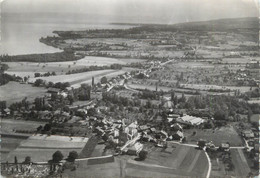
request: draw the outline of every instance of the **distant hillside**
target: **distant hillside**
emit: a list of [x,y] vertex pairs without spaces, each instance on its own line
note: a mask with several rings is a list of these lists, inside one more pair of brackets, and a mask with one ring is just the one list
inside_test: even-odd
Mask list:
[[217,31],[227,30],[236,29],[252,29],[259,30],[259,19],[256,17],[249,17],[247,18],[240,18],[226,19],[214,20],[208,21],[196,22],[182,23],[173,25],[173,27],[180,29],[191,30],[198,30]]
[[[191,31],[189,30],[202,31],[221,31],[245,29],[255,30],[259,30],[259,19],[256,17],[250,17],[246,18],[237,18],[223,19],[206,21],[192,22],[174,24],[170,25],[158,24],[142,24],[120,23],[120,25],[127,25],[140,26],[140,28],[147,29],[147,26],[149,30],[155,29],[159,29],[164,31],[171,30],[184,30]],[[118,23],[114,23],[112,24],[116,24]]]

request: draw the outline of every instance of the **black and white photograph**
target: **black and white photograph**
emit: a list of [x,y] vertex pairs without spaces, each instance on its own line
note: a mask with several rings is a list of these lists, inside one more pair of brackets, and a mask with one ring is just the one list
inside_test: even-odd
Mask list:
[[0,177],[7,178],[255,178],[259,176],[260,84],[260,16],[260,0],[0,0],[0,154],[1,162]]

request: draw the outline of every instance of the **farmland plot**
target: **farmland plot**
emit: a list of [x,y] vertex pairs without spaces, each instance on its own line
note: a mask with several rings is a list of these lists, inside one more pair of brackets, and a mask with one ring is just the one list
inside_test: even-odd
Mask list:
[[98,78],[100,78],[104,76],[114,76],[119,75],[125,73],[123,70],[118,70],[120,71],[114,70],[101,70],[97,71],[94,71],[81,73],[66,75],[61,75],[45,77],[32,78],[31,77],[30,82],[35,82],[37,79],[41,79],[47,82],[51,82],[55,83],[60,82],[68,82],[74,87],[78,86],[75,84],[79,84],[91,81],[93,76],[94,78],[95,76],[95,81],[98,81]]
[[42,87],[33,87],[30,85],[26,84],[22,84],[15,82],[9,82],[9,83],[2,86],[0,86],[0,100],[3,100],[7,102],[7,105],[9,105],[12,103],[20,101],[26,97],[28,101],[32,101],[37,97],[41,97],[45,95],[47,90],[48,89],[46,89]]
[[[153,172],[155,176],[156,174],[160,177],[167,177],[171,175],[170,177],[195,176],[193,177],[205,177],[208,165],[208,163],[205,154],[202,150],[198,150],[194,148],[180,145],[173,144],[165,150],[161,148],[154,148],[148,152],[148,156],[146,160],[142,162],[130,162],[126,164],[126,168],[127,176],[151,176]],[[130,175],[130,173],[133,174],[134,175]]]
[[58,150],[60,150],[64,156],[65,159],[68,155],[70,151],[76,151],[79,153],[83,148],[87,142],[89,138],[81,137],[77,137],[57,136],[37,135],[33,135],[28,138],[28,139],[21,142],[18,148],[17,148],[8,155],[7,159],[9,162],[13,162],[14,156],[17,156],[18,162],[20,162],[24,160],[26,156],[30,156],[33,162],[42,162],[50,160],[52,158],[52,154]]
[[[223,127],[214,129],[206,129],[202,130],[198,129],[186,129],[185,132],[187,136],[187,140],[192,143],[196,143],[198,140],[203,139],[209,141],[213,141],[213,142],[216,146],[220,146],[222,142],[223,143],[229,142],[231,146],[242,146],[243,144],[243,143],[240,137],[232,126],[225,126],[227,127]],[[194,136],[193,133],[195,130],[196,134]]]

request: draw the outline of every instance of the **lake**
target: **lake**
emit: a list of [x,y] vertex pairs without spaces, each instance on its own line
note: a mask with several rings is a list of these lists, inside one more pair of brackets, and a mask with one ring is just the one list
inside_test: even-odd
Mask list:
[[0,50],[0,54],[18,55],[21,54],[46,53],[52,53],[62,51],[58,49],[44,44],[39,42],[39,39],[42,37],[51,36],[55,34],[51,33],[55,30],[76,30],[97,29],[124,29],[132,27],[127,25],[113,25],[108,23],[98,22],[72,21],[74,20],[65,21],[61,21],[60,17],[54,20],[52,19],[48,20],[39,18],[36,20],[28,20],[28,17],[24,18],[7,18],[7,17],[2,20],[1,29],[2,35],[1,33],[2,42]]

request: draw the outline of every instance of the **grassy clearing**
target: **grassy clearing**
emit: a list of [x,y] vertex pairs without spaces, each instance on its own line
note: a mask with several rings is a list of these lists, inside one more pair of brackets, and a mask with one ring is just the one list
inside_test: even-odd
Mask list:
[[1,127],[2,125],[1,132],[4,133],[13,133],[15,129],[16,130],[37,130],[35,129],[41,125],[43,125],[46,123],[44,122],[27,121],[22,120],[8,119],[1,119]]
[[[205,176],[206,174],[208,164],[207,161],[205,154],[202,150],[199,150],[192,147],[190,147],[179,145],[174,144],[170,145],[170,143],[168,147],[165,151],[161,148],[153,148],[149,152],[148,156],[144,163],[163,166],[169,168],[166,170],[160,170],[160,168],[156,168],[159,170],[154,170],[154,168],[150,167],[151,168],[146,168],[147,170],[156,172],[167,173],[178,176],[189,176],[191,175],[201,177]],[[136,171],[139,171],[137,166],[136,169],[135,167]],[[133,169],[134,167],[129,166]]]
[[0,87],[0,100],[4,100],[8,103],[6,104],[9,105],[12,103],[20,101],[26,97],[28,101],[32,101],[35,99],[33,98],[44,96],[47,89],[40,87],[33,87],[30,85],[26,84],[22,84],[15,82],[9,82],[8,84],[1,86]]
[[[206,129],[202,130],[198,129],[188,129],[184,131],[188,142],[195,143],[199,140],[202,139],[209,141],[213,141],[213,142],[216,146],[220,146],[222,142],[223,143],[229,142],[231,146],[242,146],[243,144],[243,143],[240,137],[232,126],[225,126],[227,127],[223,127],[215,129],[216,130],[210,129]],[[193,133],[195,131],[196,133],[193,137]]]

